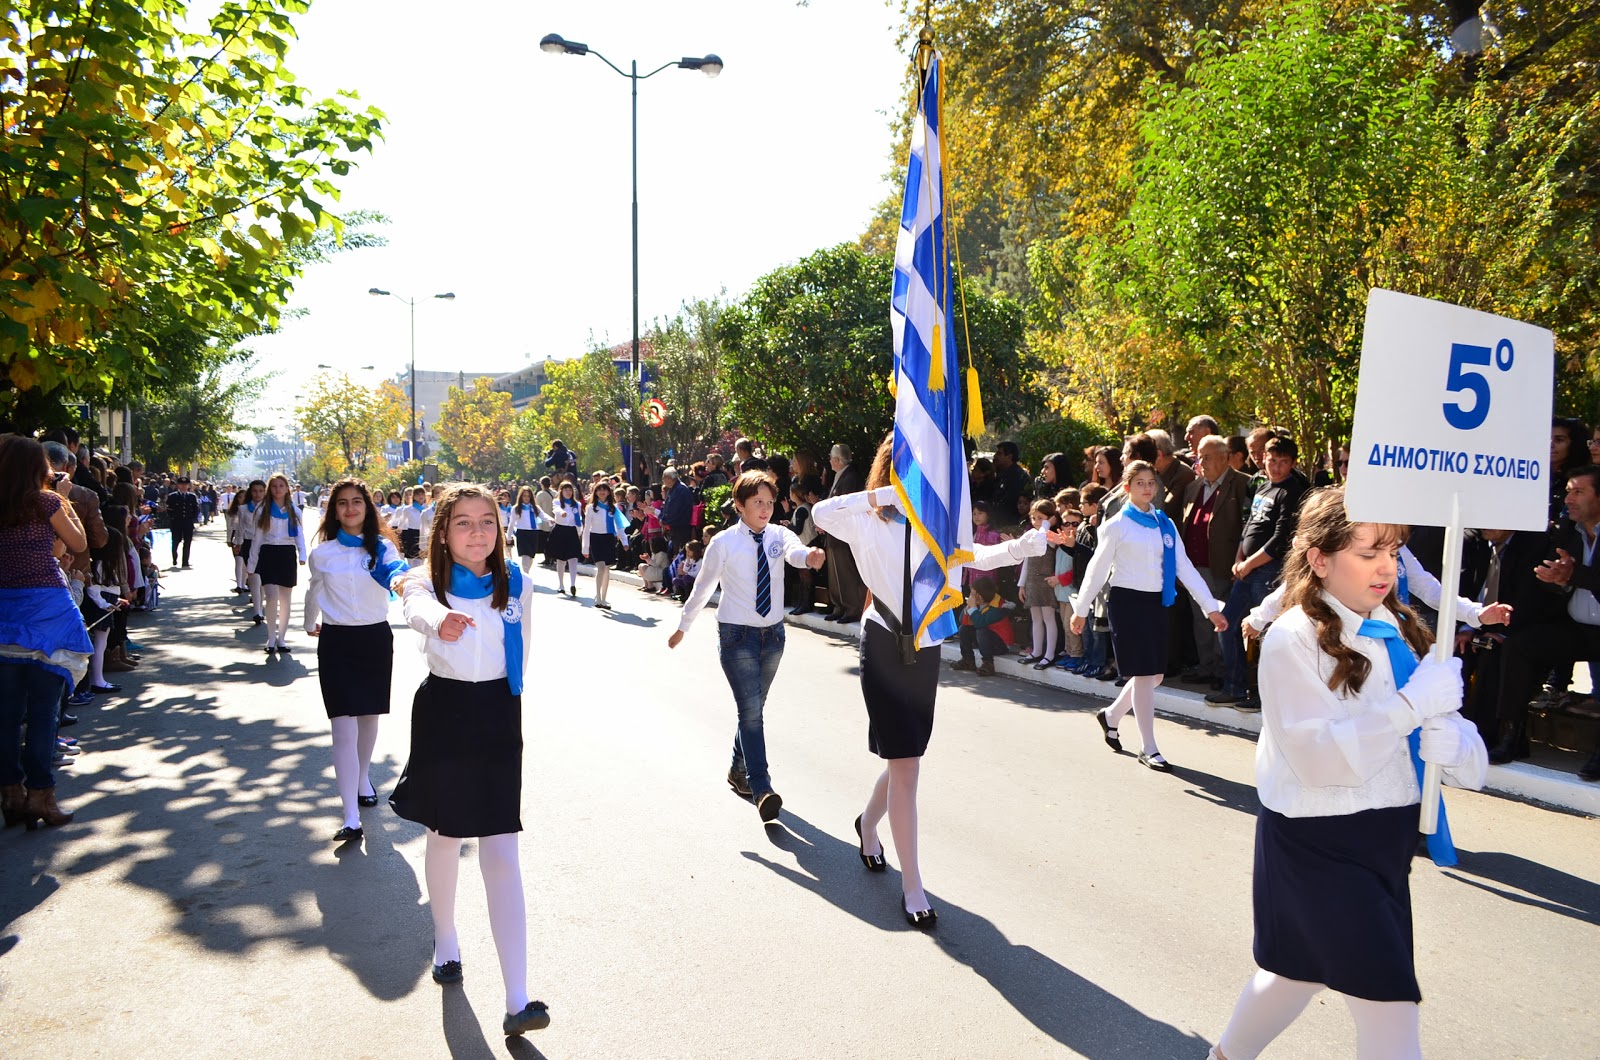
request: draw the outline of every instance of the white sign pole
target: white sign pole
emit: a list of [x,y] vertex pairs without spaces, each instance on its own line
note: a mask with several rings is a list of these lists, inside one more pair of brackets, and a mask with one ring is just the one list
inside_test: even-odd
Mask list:
[[[1461,574],[1464,531],[1461,510],[1461,495],[1457,493],[1452,496],[1450,518],[1446,528],[1440,583],[1442,588],[1433,656],[1441,664],[1448,662],[1453,655],[1458,604],[1458,588]],[[1432,762],[1425,764],[1422,786],[1420,832],[1430,835],[1437,833],[1442,784],[1442,767]]]

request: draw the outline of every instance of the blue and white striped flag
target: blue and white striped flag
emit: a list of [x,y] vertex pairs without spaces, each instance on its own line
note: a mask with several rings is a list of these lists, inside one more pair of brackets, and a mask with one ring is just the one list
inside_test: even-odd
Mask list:
[[943,60],[935,51],[922,81],[912,133],[900,228],[897,241],[892,306],[895,412],[892,480],[920,548],[912,547],[911,624],[921,640],[939,641],[956,635],[962,597],[955,568],[972,560],[973,540],[968,479],[964,450],[962,389],[953,346],[953,275],[947,246],[940,144],[940,81]]

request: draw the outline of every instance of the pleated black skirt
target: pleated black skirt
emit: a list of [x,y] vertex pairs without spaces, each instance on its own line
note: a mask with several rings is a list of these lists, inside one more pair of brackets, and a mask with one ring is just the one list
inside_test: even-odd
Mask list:
[[1419,804],[1336,816],[1289,818],[1263,807],[1257,819],[1253,888],[1255,961],[1262,969],[1293,979],[1321,984],[1346,995],[1374,1001],[1421,1001],[1415,970],[1408,875],[1418,845]]
[[516,529],[515,534],[516,553],[520,557],[536,557],[538,553],[538,532],[530,529]]
[[617,562],[618,542],[616,538],[609,534],[591,536],[589,546],[591,563],[613,565]]
[[275,585],[281,587],[293,587],[297,585],[298,552],[294,545],[262,545],[257,558],[256,573],[263,585]]
[[1113,586],[1108,593],[1107,606],[1118,673],[1124,677],[1162,675],[1167,671],[1169,610],[1163,606],[1161,593],[1141,591]]
[[578,559],[581,555],[581,543],[578,528],[558,525],[551,530],[550,534],[547,557],[555,561]]
[[863,620],[859,650],[861,687],[869,719],[868,747],[871,752],[885,759],[921,757],[925,752],[932,735],[941,653],[939,646],[919,648],[914,665],[905,665],[901,661],[895,635],[877,622]]
[[390,694],[393,659],[393,634],[387,622],[360,626],[322,624],[317,647],[319,684],[328,717],[384,715],[390,713]]
[[410,755],[389,804],[400,817],[415,821],[445,836],[464,838],[519,832],[522,749],[519,696],[513,695],[505,678],[482,682],[463,682],[429,674],[418,689],[413,703]]

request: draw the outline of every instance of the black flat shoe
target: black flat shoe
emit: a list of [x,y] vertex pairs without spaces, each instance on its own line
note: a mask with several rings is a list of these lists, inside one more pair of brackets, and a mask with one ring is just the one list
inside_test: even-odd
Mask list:
[[1140,764],[1159,772],[1169,773],[1173,772],[1173,766],[1157,751],[1152,754],[1141,753],[1138,757]]
[[1122,749],[1117,731],[1110,727],[1105,716],[1107,708],[1103,708],[1094,714],[1102,729],[1104,741],[1114,752],[1121,753]]
[[464,978],[461,960],[452,960],[432,967],[432,977],[434,982],[441,985],[452,985],[461,983]]
[[279,648],[274,644],[269,644],[264,648],[264,653],[268,655],[277,655]]
[[887,867],[885,858],[882,852],[876,855],[867,855],[864,850],[864,838],[862,830],[863,815],[858,815],[854,822],[854,826],[858,836],[858,854],[865,868],[870,872],[885,872]]
[[769,791],[761,794],[757,800],[757,806],[760,819],[765,823],[771,823],[777,819],[782,807],[782,798],[774,791]]
[[264,615],[257,614],[252,616],[252,621],[254,625],[261,625],[264,621]]
[[121,692],[121,686],[106,684],[108,685],[91,685],[88,690],[92,693],[97,694],[109,694]]
[[79,723],[79,718],[75,715],[64,712],[60,714],[58,721],[58,728],[64,728]]
[[287,644],[280,644],[278,647],[278,651],[283,654],[291,654],[292,650]]
[[519,1036],[531,1030],[540,1030],[549,1026],[550,1020],[547,1006],[541,1001],[533,1000],[518,1013],[505,1015],[502,1026],[504,1034],[509,1037]]
[[364,830],[360,827],[343,826],[333,837],[333,841],[339,843],[358,841],[364,840]]
[[368,795],[358,795],[358,806],[368,808],[377,806],[379,803],[379,796],[375,793]]
[[902,910],[908,923],[919,930],[930,931],[934,929],[937,921],[937,912],[931,908],[913,913],[904,905],[904,897],[902,897]]

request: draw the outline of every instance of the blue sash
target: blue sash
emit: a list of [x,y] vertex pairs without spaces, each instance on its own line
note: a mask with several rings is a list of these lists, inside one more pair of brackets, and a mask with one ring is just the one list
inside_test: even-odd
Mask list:
[[[385,562],[375,561],[369,571],[374,580],[383,588],[388,589],[395,574],[410,570],[409,564],[398,559]],[[365,549],[365,543],[362,537],[349,534],[341,528],[337,533],[337,542],[348,547]],[[378,555],[380,561],[383,554],[383,542],[379,540]]]
[[1122,508],[1122,513],[1138,525],[1159,530],[1163,544],[1162,573],[1163,581],[1162,594],[1163,606],[1171,607],[1176,599],[1176,558],[1177,530],[1170,518],[1161,509],[1153,507],[1150,512],[1143,512],[1130,502]]

